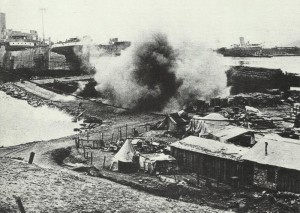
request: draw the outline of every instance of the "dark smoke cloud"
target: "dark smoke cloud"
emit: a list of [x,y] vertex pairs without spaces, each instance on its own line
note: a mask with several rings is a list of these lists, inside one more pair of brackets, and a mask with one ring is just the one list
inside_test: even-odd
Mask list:
[[95,79],[98,84],[95,88],[113,104],[138,110],[151,110],[160,111],[164,109],[173,110],[178,109],[191,100],[196,99],[207,99],[222,94],[226,86],[225,68],[220,62],[215,53],[208,51],[202,47],[188,43],[184,43],[175,48],[169,42],[166,36],[162,34],[155,34],[149,38],[145,38],[145,41],[137,43],[121,53],[119,57],[104,56],[100,57],[91,57],[90,62],[96,69]]
[[176,75],[174,71],[176,64],[177,56],[173,48],[169,43],[166,36],[161,34],[155,34],[152,40],[147,42],[143,43],[137,47],[135,52],[136,54],[133,62],[134,64],[134,68],[132,71],[132,80],[137,84],[142,87],[146,87],[148,91],[140,97],[137,101],[136,109],[149,110],[162,110],[166,104],[176,93],[178,89],[181,84],[181,81],[177,79]]

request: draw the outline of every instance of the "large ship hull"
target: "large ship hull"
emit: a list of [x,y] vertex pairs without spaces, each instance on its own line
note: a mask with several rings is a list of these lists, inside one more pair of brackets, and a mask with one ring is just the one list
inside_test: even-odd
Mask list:
[[116,42],[112,44],[105,45],[97,44],[93,44],[87,45],[79,41],[77,42],[71,42],[59,43],[52,45],[51,50],[51,51],[65,56],[66,60],[71,66],[72,69],[87,69],[86,65],[88,64],[89,60],[90,49],[94,48],[103,50],[104,51],[99,51],[99,57],[100,57],[104,54],[106,54],[114,56],[119,56],[121,53],[121,51],[129,47],[132,44],[129,42]]
[[296,47],[283,47],[265,48],[245,48],[237,47],[233,48],[221,48],[216,51],[226,57],[269,57],[288,56],[300,56],[300,48]]

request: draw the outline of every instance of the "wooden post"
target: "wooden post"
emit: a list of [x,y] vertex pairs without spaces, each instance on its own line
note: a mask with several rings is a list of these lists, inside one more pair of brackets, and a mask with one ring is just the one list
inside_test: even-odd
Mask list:
[[20,197],[18,197],[14,196],[15,199],[17,204],[18,204],[19,209],[21,213],[26,213],[23,205]]
[[89,145],[89,131],[87,129],[87,142]]
[[75,138],[75,145],[78,152],[79,146],[79,142],[78,138]]
[[218,171],[217,184],[217,188],[219,188],[219,184],[221,175],[221,168],[220,164],[220,160],[219,158],[217,162],[219,163],[217,164],[218,168],[217,166]]
[[122,129],[121,128],[123,127],[120,127],[119,131],[120,133],[120,141],[122,138]]
[[126,134],[125,132],[126,136],[125,134],[127,140],[127,135],[128,127],[126,123],[125,128]]
[[144,173],[146,173],[146,162],[144,160]]
[[177,182],[176,179],[176,170],[177,169],[173,168],[173,173],[175,182]]
[[86,152],[86,159],[89,159],[89,154],[90,153]]
[[112,134],[111,141],[112,143],[113,141],[114,135],[114,131]]
[[93,153],[91,151],[91,164],[93,164]]
[[85,159],[85,147],[83,146],[84,157]]
[[32,164],[35,154],[36,153],[32,152],[31,151],[30,156],[28,163],[31,164]]
[[106,156],[104,156],[103,165],[103,169],[105,166]]

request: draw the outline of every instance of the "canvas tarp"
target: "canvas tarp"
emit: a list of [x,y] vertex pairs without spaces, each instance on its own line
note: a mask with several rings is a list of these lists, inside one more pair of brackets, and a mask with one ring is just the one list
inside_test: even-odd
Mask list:
[[204,117],[196,116],[195,116],[191,119],[186,131],[190,132],[200,137],[203,136],[207,135],[217,130],[222,129],[229,124],[229,120],[217,113],[212,113]]
[[112,160],[110,168],[112,170],[119,170],[119,162],[129,163],[133,163],[133,158],[135,154],[135,151],[129,139],[127,139],[121,148],[117,153]]
[[140,168],[145,169],[143,170],[150,172],[148,173],[153,173],[156,169],[157,163],[159,162],[161,163],[159,164],[164,163],[164,167],[168,167],[176,162],[176,159],[173,157],[169,155],[167,155],[163,153],[154,153],[150,154],[144,154],[140,155],[139,160]]

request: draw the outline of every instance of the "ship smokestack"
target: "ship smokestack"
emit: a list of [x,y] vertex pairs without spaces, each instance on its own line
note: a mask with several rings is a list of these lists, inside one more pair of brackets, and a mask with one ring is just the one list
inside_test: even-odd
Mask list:
[[267,146],[268,148],[268,142],[265,142],[265,154],[267,157],[268,153]]
[[245,47],[245,42],[244,37],[240,37],[240,43],[241,47]]

